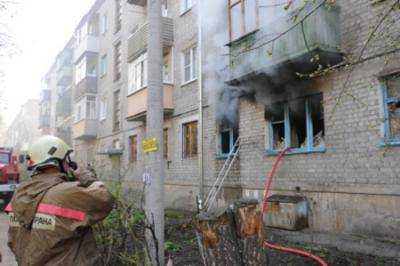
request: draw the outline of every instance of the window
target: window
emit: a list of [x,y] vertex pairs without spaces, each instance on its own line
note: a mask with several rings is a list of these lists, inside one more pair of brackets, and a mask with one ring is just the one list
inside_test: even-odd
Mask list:
[[168,15],[168,2],[169,1],[166,0],[162,1],[162,15],[163,17],[167,17]]
[[172,57],[171,53],[164,57],[163,70],[163,82],[166,83],[173,83],[173,74],[171,61]]
[[120,92],[119,90],[114,92],[114,97],[113,101],[114,105],[113,111],[114,109],[113,118],[113,131],[119,131],[120,129],[120,118],[121,114],[120,109]]
[[6,165],[10,163],[10,158],[9,154],[4,153],[0,153],[0,162],[1,164],[5,164]]
[[138,158],[137,159],[138,148],[137,150],[138,145],[137,140],[137,135],[134,135],[129,137],[130,153],[130,161],[132,162],[136,162]]
[[95,120],[97,119],[96,112],[96,97],[94,96],[87,96],[86,107],[86,118],[91,120]]
[[120,79],[122,68],[121,70],[122,64],[121,46],[121,42],[118,42],[118,43],[114,45],[114,81],[118,81]]
[[395,75],[384,78],[382,89],[383,89],[384,111],[384,145],[400,145],[400,74]]
[[318,94],[309,97],[296,99],[288,102],[273,104],[266,109],[266,119],[268,120],[269,130],[269,145],[268,152],[274,154],[278,151],[288,147],[292,148],[291,153],[314,152],[320,152],[325,151],[325,146],[324,139],[325,135],[324,122],[324,118],[322,102],[322,94]]
[[88,26],[86,22],[84,25],[77,30],[75,34],[76,38],[76,44],[78,45],[85,39],[88,34]]
[[191,122],[183,124],[183,158],[188,158],[195,157],[197,154],[197,121],[193,121],[195,122]]
[[163,132],[163,146],[164,158],[167,159],[168,159],[168,145],[169,139],[168,128],[165,128]]
[[180,0],[181,4],[180,5],[180,9],[182,15],[184,13],[191,9],[193,4],[193,0]]
[[107,71],[107,55],[105,55],[101,57],[100,62],[100,76],[102,76],[106,75]]
[[128,82],[129,83],[128,90],[128,94],[130,94],[147,86],[147,56],[148,55],[144,54],[137,59],[131,63],[129,65],[128,69],[129,73]]
[[77,84],[82,80],[85,78],[86,74],[86,57],[82,58],[76,66],[75,71],[75,84]]
[[101,16],[100,23],[100,33],[103,35],[107,32],[108,28],[107,22],[108,24],[107,15],[105,14]]
[[258,8],[256,0],[229,0],[229,15],[230,35],[230,39],[233,40],[237,39],[248,33],[249,33],[257,29],[258,25]]
[[196,47],[193,47],[183,52],[183,77],[184,83],[187,83],[196,79],[197,78],[196,61],[196,55],[197,57],[196,51]]
[[107,115],[107,108],[106,101],[105,99],[101,99],[99,103],[99,120],[102,121],[100,120],[105,120]]
[[115,33],[119,32],[122,26],[122,1],[120,0],[115,0]]
[[86,96],[76,103],[75,116],[75,122],[78,122],[82,120],[87,119],[95,120],[97,119],[96,112],[96,97],[94,96]]
[[219,149],[220,156],[228,156],[232,150],[238,138],[238,133],[237,129],[227,128],[223,128],[225,129],[220,130],[220,134]]

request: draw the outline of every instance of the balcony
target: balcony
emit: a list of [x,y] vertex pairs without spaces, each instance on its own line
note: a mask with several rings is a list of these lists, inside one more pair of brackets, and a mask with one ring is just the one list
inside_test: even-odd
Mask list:
[[40,130],[42,128],[46,128],[50,127],[50,115],[48,114],[43,114],[39,116],[39,126]]
[[42,103],[47,102],[51,100],[51,91],[47,89],[43,90],[42,90],[40,94],[40,103]]
[[[133,93],[128,96],[128,100],[127,107],[128,105],[127,120],[130,121],[140,121],[144,122],[146,120],[147,108],[147,101],[148,89],[145,87]],[[174,89],[173,85],[164,84],[164,116],[167,117],[172,115],[174,107],[173,106],[173,89]]]
[[63,51],[58,55],[57,60],[56,70],[59,71],[64,67],[67,66],[71,66],[72,64],[73,52],[71,49],[67,49]]
[[97,134],[97,120],[85,119],[80,121],[73,124],[72,131],[73,139],[78,140],[88,140],[96,138]]
[[[145,23],[136,30],[128,40],[128,61],[132,61],[147,50],[148,25],[148,23]],[[174,24],[172,18],[162,17],[162,40],[164,48],[168,48],[173,45],[174,37]]]
[[90,94],[96,94],[97,92],[97,77],[95,76],[90,76],[88,75],[75,86],[74,91],[74,99],[75,101],[82,97],[83,95]]
[[72,93],[71,89],[68,89],[66,90],[60,94],[56,104],[56,116],[58,117],[62,117],[64,118],[70,116],[72,113]]
[[68,86],[72,81],[72,75],[73,73],[72,66],[69,66],[65,65],[61,67],[60,67],[57,72],[57,85],[62,86]]
[[86,53],[88,52],[91,53],[98,53],[99,51],[99,39],[97,36],[91,35],[87,35],[77,46],[74,51],[74,58],[73,56],[74,63],[78,62],[81,57]]
[[[273,21],[273,25],[265,23],[257,30],[242,37],[230,43],[230,63],[228,83],[235,84],[259,77],[263,77],[268,81],[272,81],[273,83],[284,84],[289,76],[291,78],[297,77],[296,73],[311,73],[318,69],[318,65],[325,67],[329,65],[334,65],[341,61],[342,57],[338,49],[340,45],[340,24],[339,15],[340,9],[337,7],[324,5],[312,12],[316,5],[311,1],[302,9],[296,9],[286,14],[277,20]],[[298,13],[298,18],[293,20],[294,15]],[[279,25],[279,30],[276,29],[275,25]],[[275,37],[274,41],[267,42]]]

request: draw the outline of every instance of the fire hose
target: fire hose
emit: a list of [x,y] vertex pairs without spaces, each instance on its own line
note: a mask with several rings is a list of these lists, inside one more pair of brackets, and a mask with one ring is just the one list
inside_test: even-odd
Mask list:
[[[284,156],[291,148],[286,148],[279,153],[276,159],[270,172],[269,173],[265,182],[265,186],[263,202],[261,220],[268,211],[268,195],[270,191],[272,183],[273,178],[280,162]],[[309,252],[293,248],[286,247],[274,244],[269,242],[266,239],[263,243],[263,247],[273,249],[298,255],[305,257],[308,257],[319,263],[322,266],[328,266],[328,264],[321,258]]]

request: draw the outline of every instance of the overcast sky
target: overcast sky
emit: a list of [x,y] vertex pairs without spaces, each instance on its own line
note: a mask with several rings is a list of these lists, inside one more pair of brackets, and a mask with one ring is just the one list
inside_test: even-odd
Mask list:
[[40,91],[43,87],[41,80],[53,62],[57,54],[64,46],[72,34],[76,26],[81,18],[89,9],[94,0],[15,0],[17,3],[11,11],[12,16],[9,16],[6,20],[10,33],[15,39],[19,52],[11,58],[1,62],[5,74],[3,82],[0,80],[0,89],[3,95],[2,100],[1,112],[7,124],[11,122],[21,106],[27,99],[39,97]]

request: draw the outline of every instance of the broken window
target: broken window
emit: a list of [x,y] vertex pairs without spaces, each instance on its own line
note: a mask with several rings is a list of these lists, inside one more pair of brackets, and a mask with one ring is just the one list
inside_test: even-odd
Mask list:
[[312,96],[297,99],[286,102],[273,104],[266,109],[266,118],[269,122],[270,138],[269,150],[278,151],[288,147],[292,148],[292,151],[307,152],[320,151],[324,150],[325,145],[324,140],[325,135],[324,122],[324,118],[322,102],[322,94],[317,94]]
[[233,148],[238,138],[238,133],[237,129],[227,128],[223,128],[225,129],[220,130],[220,143],[219,152],[221,156],[225,156],[229,155]]
[[258,11],[257,0],[228,0],[229,15],[230,37],[231,41],[235,40],[241,37],[246,34],[251,32],[257,29],[258,25]]
[[400,141],[400,74],[399,74],[386,78],[384,88],[385,116],[385,140],[391,142],[395,142]]
[[183,124],[183,158],[188,158],[195,157],[197,154],[197,121],[187,123]]

